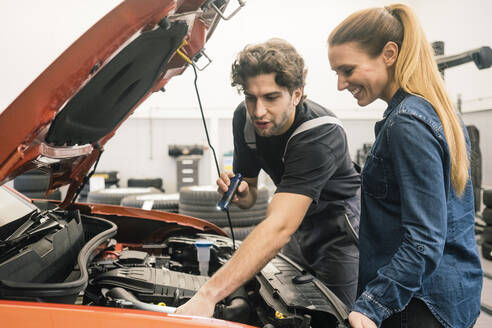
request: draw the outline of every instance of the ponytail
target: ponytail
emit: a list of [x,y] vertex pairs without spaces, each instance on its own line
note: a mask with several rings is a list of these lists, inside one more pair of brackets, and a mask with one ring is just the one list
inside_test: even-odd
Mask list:
[[398,87],[411,94],[424,98],[432,105],[440,120],[445,134],[449,149],[451,164],[451,182],[458,195],[462,195],[469,177],[469,164],[465,139],[461,121],[454,109],[447,93],[432,52],[432,49],[415,14],[411,8],[402,4],[395,4],[382,8],[372,8],[356,12],[343,21],[330,35],[328,39],[329,47],[354,41],[372,57],[378,56],[387,42],[392,41],[399,45],[399,54],[395,64],[394,79]]

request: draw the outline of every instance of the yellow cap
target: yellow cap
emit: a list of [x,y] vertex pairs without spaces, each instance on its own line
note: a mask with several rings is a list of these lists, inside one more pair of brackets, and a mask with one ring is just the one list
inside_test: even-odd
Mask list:
[[182,47],[187,45],[188,43],[184,38],[180,46],[176,51],[186,62],[192,65],[193,65],[193,63],[189,57],[184,54],[181,50]]

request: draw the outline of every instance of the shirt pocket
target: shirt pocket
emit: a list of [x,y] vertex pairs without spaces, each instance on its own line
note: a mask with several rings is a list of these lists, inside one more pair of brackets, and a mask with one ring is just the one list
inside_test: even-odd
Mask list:
[[374,198],[381,199],[387,198],[388,194],[388,184],[387,169],[385,164],[384,159],[374,156],[371,152],[367,156],[362,173],[362,191],[366,194]]

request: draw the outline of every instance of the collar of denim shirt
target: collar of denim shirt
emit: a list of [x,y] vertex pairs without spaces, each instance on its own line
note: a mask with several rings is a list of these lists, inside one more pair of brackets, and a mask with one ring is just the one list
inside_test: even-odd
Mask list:
[[401,88],[397,90],[397,91],[391,99],[389,103],[388,102],[388,106],[383,115],[383,118],[386,118],[392,111],[395,108],[399,105],[408,94],[407,92],[406,92]]

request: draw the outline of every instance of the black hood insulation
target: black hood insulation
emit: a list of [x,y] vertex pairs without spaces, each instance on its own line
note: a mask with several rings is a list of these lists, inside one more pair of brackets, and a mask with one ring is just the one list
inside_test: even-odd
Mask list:
[[178,21],[142,34],[121,51],[94,76],[66,105],[56,117],[51,125],[46,138],[47,143],[56,146],[67,146],[93,144],[112,131],[115,127],[155,84],[157,80],[166,69],[170,59],[180,45],[187,31],[187,24]]

